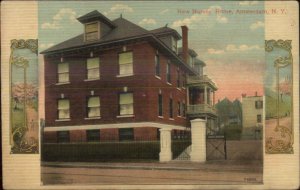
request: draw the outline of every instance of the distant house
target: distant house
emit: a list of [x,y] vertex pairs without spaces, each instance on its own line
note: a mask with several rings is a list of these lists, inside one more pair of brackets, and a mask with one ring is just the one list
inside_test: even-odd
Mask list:
[[243,116],[242,120],[243,126],[243,135],[246,136],[248,135],[255,136],[255,132],[259,130],[260,132],[262,128],[263,118],[263,96],[259,96],[258,97],[257,92],[255,96],[243,96],[242,99],[242,110]]
[[[158,139],[160,128],[167,128],[181,132],[190,126],[189,119],[200,118],[208,119],[208,126],[213,126],[217,116],[214,106],[214,93],[217,89],[216,84],[203,73],[204,62],[200,61],[194,51],[188,48],[188,30],[187,26],[182,26],[182,37],[177,31],[166,26],[153,30],[147,30],[121,17],[112,21],[97,11],[93,11],[77,19],[83,26],[84,33],[60,43],[42,52],[45,64],[45,119],[44,138],[45,142],[73,142],[84,141]],[[177,41],[182,38],[182,48],[177,49]]]
[[237,125],[241,126],[242,124],[242,107],[241,102],[237,99],[232,102],[229,99],[225,98],[222,100],[217,102],[216,107],[218,111],[219,124],[221,128],[231,125]]

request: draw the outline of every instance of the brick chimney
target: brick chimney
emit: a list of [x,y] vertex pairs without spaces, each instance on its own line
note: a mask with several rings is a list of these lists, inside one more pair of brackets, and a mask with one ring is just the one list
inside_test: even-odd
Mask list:
[[184,26],[181,26],[182,32],[182,56],[183,60],[187,65],[188,63],[188,28],[185,24]]

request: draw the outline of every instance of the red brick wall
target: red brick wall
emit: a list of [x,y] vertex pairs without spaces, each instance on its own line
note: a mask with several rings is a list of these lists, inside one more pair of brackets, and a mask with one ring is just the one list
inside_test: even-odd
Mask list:
[[[117,78],[119,69],[118,62],[118,54],[122,48],[121,46],[116,48],[99,52],[94,50],[94,56],[100,56],[100,80],[92,81],[83,81],[86,77],[86,67],[85,62],[90,52],[79,53],[70,57],[64,56],[64,62],[69,62],[70,80],[71,84],[59,85],[55,85],[56,81],[56,64],[60,62],[60,57],[45,57],[45,84],[46,88],[45,93],[45,103],[46,126],[58,126],[85,125],[113,123],[136,122],[147,121],[172,124],[186,126],[186,120],[181,117],[177,117],[177,101],[186,101],[186,89],[176,89],[177,65],[171,64],[172,85],[166,84],[166,68],[167,58],[160,54],[161,62],[161,79],[155,78],[155,72],[154,57],[157,49],[146,43],[139,43],[141,44],[127,45],[127,51],[133,50],[133,61],[134,76]],[[117,118],[118,112],[118,93],[122,92],[125,85],[128,89],[128,92],[133,92],[134,98],[134,113],[135,117],[131,118]],[[84,120],[87,114],[86,103],[86,97],[90,95],[92,89],[95,95],[99,95],[101,99],[101,119],[93,120]],[[71,121],[55,121],[57,118],[57,100],[62,92],[66,98],[69,98],[71,107],[70,111]],[[158,118],[158,94],[160,88],[163,95],[163,114],[164,118]],[[169,120],[169,99],[171,93],[173,97],[174,120]]]
[[84,130],[72,130],[68,133],[70,133],[70,142],[84,142],[88,141],[86,139],[86,131]]
[[137,140],[157,140],[157,128],[151,127],[143,127],[141,128],[134,128],[134,139]]
[[119,139],[119,135],[118,128],[111,128],[109,129],[100,129],[100,141],[118,141]]
[[48,143],[57,143],[57,132],[55,131],[50,131],[48,132],[44,132],[43,141],[43,142]]
[[[138,141],[141,140],[159,140],[158,137],[159,129],[154,127],[145,127],[147,126],[143,127],[133,128],[134,134],[134,139]],[[111,141],[118,141],[119,139],[119,129],[117,128],[109,128],[107,129],[99,129],[100,131],[100,142]],[[69,131],[70,135],[70,142],[86,142],[87,140],[86,130],[71,130]],[[57,143],[57,132],[45,132],[44,135],[44,142],[47,143]],[[178,136],[184,131],[180,130],[172,130],[172,135],[173,137],[176,133]]]

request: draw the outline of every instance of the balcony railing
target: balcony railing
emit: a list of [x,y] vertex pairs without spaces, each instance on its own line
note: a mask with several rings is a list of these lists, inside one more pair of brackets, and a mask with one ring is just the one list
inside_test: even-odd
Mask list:
[[213,80],[211,79],[206,75],[202,75],[200,76],[188,76],[187,80],[187,84],[189,85],[202,83],[208,83],[216,89],[217,89],[217,87]]
[[217,111],[213,106],[206,104],[198,104],[194,105],[188,105],[187,108],[187,114],[191,114],[191,115],[195,114],[199,114],[210,113],[210,114],[217,115]]

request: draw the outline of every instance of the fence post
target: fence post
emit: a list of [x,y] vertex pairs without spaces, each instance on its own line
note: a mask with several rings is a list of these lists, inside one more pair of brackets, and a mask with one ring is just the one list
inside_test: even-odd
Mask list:
[[198,162],[205,162],[206,160],[206,120],[200,119],[193,119],[195,120],[191,120],[191,128],[192,144],[191,157],[191,161]]
[[160,162],[164,162],[171,161],[172,159],[171,142],[171,129],[160,129],[160,151],[159,158]]

